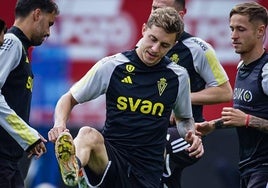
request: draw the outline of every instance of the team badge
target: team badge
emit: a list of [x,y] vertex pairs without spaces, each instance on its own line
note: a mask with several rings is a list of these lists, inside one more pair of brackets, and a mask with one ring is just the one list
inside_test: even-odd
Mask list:
[[127,72],[131,73],[132,72],[136,69],[135,68],[133,65],[129,64],[125,66],[127,67],[126,68]]
[[159,95],[161,96],[163,93],[168,84],[167,83],[165,78],[161,78],[160,81],[157,82],[158,86]]
[[176,63],[177,65],[179,61],[179,55],[177,54],[173,54],[170,58],[170,60]]

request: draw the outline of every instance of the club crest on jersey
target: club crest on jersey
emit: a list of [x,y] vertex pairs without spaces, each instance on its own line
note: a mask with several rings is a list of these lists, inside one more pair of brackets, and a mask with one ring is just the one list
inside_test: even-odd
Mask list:
[[136,69],[135,68],[133,65],[129,64],[127,64],[126,67],[127,72],[131,73],[132,72]]
[[162,78],[158,81],[157,82],[159,94],[161,96],[163,93],[168,84],[166,83],[166,79],[164,78]]
[[177,65],[179,61],[179,55],[177,54],[173,54],[170,58],[170,60],[176,63]]

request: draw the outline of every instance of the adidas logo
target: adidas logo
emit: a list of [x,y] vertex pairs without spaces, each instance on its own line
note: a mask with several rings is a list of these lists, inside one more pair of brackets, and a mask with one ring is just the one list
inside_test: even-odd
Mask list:
[[132,80],[130,76],[128,76],[126,77],[120,81],[123,83],[132,84]]

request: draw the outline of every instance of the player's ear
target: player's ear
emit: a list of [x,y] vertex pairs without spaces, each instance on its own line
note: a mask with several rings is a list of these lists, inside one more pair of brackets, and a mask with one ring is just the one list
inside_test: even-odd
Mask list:
[[41,13],[41,9],[38,8],[34,10],[32,14],[33,14],[33,18],[35,22],[36,21],[39,20]]
[[266,32],[266,29],[265,24],[264,26],[263,24],[259,26],[257,30],[257,37],[258,39],[263,37],[264,36]]
[[183,20],[184,16],[186,13],[186,9],[178,11],[178,13],[182,20]]
[[142,27],[142,36],[144,36],[144,34],[147,29],[147,24],[145,22]]

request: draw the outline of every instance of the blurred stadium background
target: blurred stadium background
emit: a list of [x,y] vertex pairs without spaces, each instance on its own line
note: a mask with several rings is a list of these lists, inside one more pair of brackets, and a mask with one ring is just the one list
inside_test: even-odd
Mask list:
[[[102,57],[133,48],[136,43],[141,36],[141,27],[149,15],[152,0],[93,0],[57,0],[61,13],[51,31],[51,35],[43,45],[32,49],[32,63],[35,76],[31,118],[31,122],[47,139],[47,132],[53,125],[53,111],[57,100],[64,92]],[[183,188],[238,188],[238,175],[237,168],[238,154],[236,134],[233,129],[216,131],[204,139],[206,152],[203,158],[196,164],[186,169],[183,175]],[[186,0],[188,12],[185,18],[186,30],[193,34],[202,38],[212,44],[233,85],[237,65],[239,58],[232,49],[228,21],[228,15],[231,8],[235,5],[246,0]],[[62,184],[54,155],[54,144],[47,143],[48,151],[41,159],[32,161],[26,184],[26,188],[65,188]],[[72,114],[69,124],[72,134],[76,134],[79,127],[89,125],[101,128],[105,117],[105,98],[101,97],[93,101],[76,107]],[[16,0],[2,1],[0,3],[0,17],[6,21],[9,27],[14,23],[14,9]],[[222,106],[231,106],[231,102],[226,104],[205,106],[204,114],[208,120],[219,117]],[[263,5],[268,7],[268,0],[258,0]],[[268,46],[267,40],[264,46]]]

